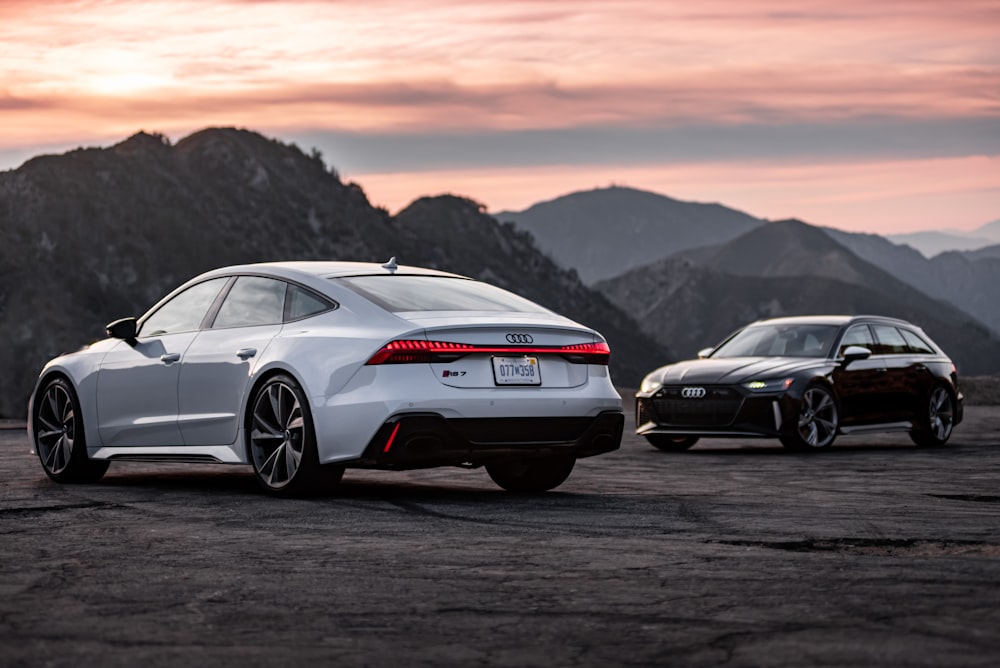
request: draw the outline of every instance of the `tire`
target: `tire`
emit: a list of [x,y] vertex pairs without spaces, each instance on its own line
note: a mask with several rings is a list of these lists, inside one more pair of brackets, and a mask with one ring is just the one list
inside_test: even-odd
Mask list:
[[35,448],[46,475],[58,483],[92,483],[98,481],[108,469],[110,462],[103,460],[91,460],[87,454],[83,415],[77,395],[71,384],[63,378],[55,378],[46,384],[36,396],[33,405],[33,439]]
[[910,432],[911,440],[918,446],[936,447],[944,445],[950,437],[954,427],[955,399],[948,387],[942,384],[938,384],[933,387],[924,404],[921,415],[918,415],[918,428]]
[[543,492],[556,488],[568,478],[574,467],[576,459],[570,456],[553,456],[492,463],[485,466],[491,479],[502,488],[510,492],[529,493]]
[[700,439],[694,436],[674,436],[662,434],[650,434],[645,436],[646,440],[654,447],[662,451],[674,451],[672,452],[684,451],[694,446]]
[[836,438],[839,427],[839,409],[832,391],[822,384],[813,384],[804,391],[796,419],[789,430],[780,436],[781,443],[787,448],[795,450],[815,451],[828,448]]
[[266,493],[289,497],[315,495],[336,486],[344,472],[343,467],[319,465],[315,434],[307,399],[299,384],[290,376],[282,374],[269,378],[256,392],[249,406],[246,422],[246,434],[248,453],[258,484]]

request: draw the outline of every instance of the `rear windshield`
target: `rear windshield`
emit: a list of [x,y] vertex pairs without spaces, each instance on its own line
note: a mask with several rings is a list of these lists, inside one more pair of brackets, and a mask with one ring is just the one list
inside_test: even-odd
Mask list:
[[517,295],[497,287],[469,279],[420,275],[380,275],[339,278],[331,279],[341,283],[390,312],[437,311],[468,311],[548,313],[547,309]]

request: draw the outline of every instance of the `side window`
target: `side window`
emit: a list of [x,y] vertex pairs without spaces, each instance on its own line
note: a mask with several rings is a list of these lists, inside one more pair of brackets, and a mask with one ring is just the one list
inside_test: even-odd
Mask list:
[[907,344],[909,351],[916,354],[935,354],[935,352],[929,344],[916,333],[905,329],[899,329],[902,335]]
[[202,321],[224,285],[228,281],[228,277],[220,277],[194,285],[175,296],[143,321],[139,335],[143,337],[159,336],[173,333],[198,330]]
[[289,285],[287,296],[287,312],[286,321],[293,321],[323,312],[332,308],[332,304],[311,292],[295,285]]
[[878,354],[904,354],[908,352],[907,343],[898,329],[892,326],[884,325],[872,325],[878,342],[875,352]]
[[840,339],[840,349],[839,354],[842,358],[846,349],[850,346],[860,346],[869,350],[875,353],[875,340],[872,336],[872,332],[867,325],[854,325],[844,334],[844,338]]
[[212,325],[213,329],[272,324],[281,324],[286,288],[288,284],[282,281],[264,277],[240,276],[236,281],[225,298]]

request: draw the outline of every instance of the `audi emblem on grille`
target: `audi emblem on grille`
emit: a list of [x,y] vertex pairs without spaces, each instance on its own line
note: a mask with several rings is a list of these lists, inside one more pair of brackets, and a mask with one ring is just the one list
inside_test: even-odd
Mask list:
[[698,399],[706,396],[706,389],[703,387],[684,387],[681,391],[681,397],[688,399]]
[[509,343],[516,344],[529,344],[533,343],[533,338],[531,335],[522,333],[506,333],[506,339]]

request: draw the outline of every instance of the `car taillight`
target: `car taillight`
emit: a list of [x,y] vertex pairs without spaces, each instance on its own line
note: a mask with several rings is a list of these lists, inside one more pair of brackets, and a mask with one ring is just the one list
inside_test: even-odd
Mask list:
[[567,345],[563,346],[493,346],[419,340],[396,340],[385,345],[368,360],[367,365],[422,363],[438,362],[447,363],[469,354],[483,353],[490,354],[519,355],[553,354],[562,356],[571,363],[608,365],[610,356],[610,347],[604,342]]

